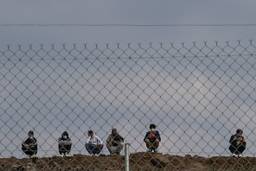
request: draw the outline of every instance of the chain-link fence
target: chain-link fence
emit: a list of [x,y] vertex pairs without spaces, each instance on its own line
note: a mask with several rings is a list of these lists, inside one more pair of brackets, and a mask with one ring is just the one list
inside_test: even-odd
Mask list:
[[[247,145],[243,156],[256,156],[256,134],[255,129],[256,117],[255,113],[256,109],[256,45],[254,41],[243,42],[238,41],[233,42],[173,43],[125,44],[108,44],[104,45],[82,44],[10,46],[2,47],[0,51],[0,129],[1,157],[7,157],[14,156],[19,158],[24,157],[20,144],[26,139],[28,130],[33,130],[38,143],[38,157],[58,155],[58,139],[63,131],[67,131],[72,141],[71,154],[88,154],[85,148],[85,143],[87,139],[87,130],[92,129],[105,142],[113,127],[131,144],[131,153],[146,151],[146,146],[143,140],[150,124],[154,122],[161,136],[161,141],[158,152],[176,155],[183,155],[187,154],[205,156],[226,156],[231,154],[228,148],[230,136],[239,128],[243,130]],[[101,154],[109,154],[105,144]]]

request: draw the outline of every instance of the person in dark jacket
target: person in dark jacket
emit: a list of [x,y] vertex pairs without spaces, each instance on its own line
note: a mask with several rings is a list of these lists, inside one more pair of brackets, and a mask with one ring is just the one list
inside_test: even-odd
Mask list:
[[110,154],[116,154],[120,155],[120,151],[121,152],[123,148],[124,138],[119,134],[118,133],[116,128],[113,128],[111,133],[108,137],[106,141],[106,145],[108,150],[109,150]]
[[30,130],[28,133],[28,137],[24,142],[23,140],[22,147],[22,151],[31,158],[32,157],[34,157],[37,153],[37,141],[35,137],[34,136],[34,132]]
[[229,142],[230,144],[230,145],[229,149],[231,153],[235,156],[236,154],[239,158],[240,156],[246,148],[246,142],[244,137],[243,136],[243,131],[241,129],[237,129],[236,134],[232,135]]
[[154,124],[150,124],[149,129],[150,129],[146,134],[144,140],[144,141],[149,152],[157,152],[157,150],[159,146],[159,144],[161,141],[160,133],[156,130],[156,125]]
[[66,131],[64,131],[61,136],[58,140],[58,144],[59,152],[60,154],[65,156],[70,153],[72,144],[71,139],[69,136],[68,132]]

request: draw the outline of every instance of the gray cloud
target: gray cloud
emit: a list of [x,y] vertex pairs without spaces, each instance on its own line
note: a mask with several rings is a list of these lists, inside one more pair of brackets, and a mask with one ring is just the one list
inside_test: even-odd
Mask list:
[[[77,0],[72,2],[68,1],[40,1],[36,2],[29,0],[20,2],[11,0],[3,3],[0,8],[0,23],[93,23],[120,23],[157,24],[206,23],[254,23],[255,9],[254,11],[255,2],[251,1],[245,1],[245,2],[229,0],[221,1],[222,0],[212,1],[163,1],[159,2],[151,0],[143,1],[131,1],[123,2],[115,0],[105,1],[85,1]],[[253,27],[249,28],[243,27],[230,27],[184,28],[135,28],[131,27],[127,28],[83,27],[73,27],[27,28],[12,28],[0,28],[1,44],[12,43],[36,43],[41,42],[45,43],[82,42],[88,41],[91,42],[120,42],[179,41],[225,40],[248,39],[253,39],[255,35],[255,30]]]

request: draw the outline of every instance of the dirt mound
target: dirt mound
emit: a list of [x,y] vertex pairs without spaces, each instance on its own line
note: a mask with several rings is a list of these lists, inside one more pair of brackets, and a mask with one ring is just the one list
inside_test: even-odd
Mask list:
[[[149,171],[154,170],[158,171],[162,170],[171,171],[247,171],[256,170],[256,158],[248,157],[239,158],[229,157],[218,157],[206,158],[198,156],[194,156],[186,155],[185,157],[179,156],[164,155],[159,153],[136,153],[130,155],[130,166],[132,171]],[[4,158],[0,159],[0,171],[104,171],[117,171],[124,170],[124,156],[95,156],[75,155],[71,157],[53,157],[49,158],[29,159]]]

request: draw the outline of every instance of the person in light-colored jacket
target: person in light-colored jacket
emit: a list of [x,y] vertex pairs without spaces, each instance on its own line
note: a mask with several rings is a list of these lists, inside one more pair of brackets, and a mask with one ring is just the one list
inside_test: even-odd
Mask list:
[[88,152],[88,153],[93,155],[100,154],[101,150],[102,152],[103,146],[103,141],[91,130],[89,130],[88,133],[88,137],[87,141],[85,145],[86,149]]

